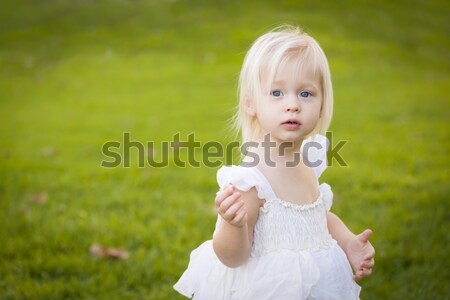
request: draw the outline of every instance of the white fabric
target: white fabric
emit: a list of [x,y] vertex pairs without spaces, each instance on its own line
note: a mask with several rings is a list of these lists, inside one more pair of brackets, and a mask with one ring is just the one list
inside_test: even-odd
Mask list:
[[[220,299],[262,300],[283,299],[350,300],[359,298],[360,287],[352,280],[352,271],[345,254],[328,232],[325,212],[331,208],[333,195],[330,186],[324,183],[319,186],[320,195],[314,203],[306,205],[299,205],[287,202],[277,198],[268,181],[258,169],[235,166],[219,168],[217,178],[220,188],[229,183],[246,192],[254,186],[260,199],[265,199],[266,203],[260,210],[254,230],[254,239],[251,256],[245,264],[237,268],[228,268],[219,261],[213,249],[211,240],[205,242],[191,253],[190,261],[187,269],[174,287],[177,291],[186,296],[201,300]],[[326,167],[326,159],[327,139],[323,136],[316,136],[304,142],[313,141],[320,143],[309,148],[308,160],[313,163],[321,160],[323,164],[312,166],[318,179]],[[216,225],[216,231],[221,223],[220,215]]]

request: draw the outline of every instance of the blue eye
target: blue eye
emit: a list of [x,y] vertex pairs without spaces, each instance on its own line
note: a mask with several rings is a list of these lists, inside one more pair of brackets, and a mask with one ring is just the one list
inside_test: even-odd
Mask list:
[[312,95],[310,92],[306,91],[302,91],[301,93],[300,91],[300,96],[304,98],[306,98]]
[[275,97],[279,97],[283,95],[281,91],[277,90],[273,91],[270,93]]

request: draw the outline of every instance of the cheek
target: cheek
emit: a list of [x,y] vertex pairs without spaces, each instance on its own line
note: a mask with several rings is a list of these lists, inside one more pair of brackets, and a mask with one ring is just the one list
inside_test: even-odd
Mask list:
[[310,108],[307,113],[307,119],[310,127],[315,127],[320,118],[320,104],[319,106],[311,107]]
[[321,112],[321,104],[319,103],[317,104],[313,104],[307,107],[308,115],[312,118],[318,118],[320,116]]
[[257,114],[257,119],[259,123],[262,127],[265,127],[271,124],[270,123],[271,118],[269,114],[266,113],[268,112],[262,111]]
[[321,114],[320,106],[318,110],[316,110],[315,118],[318,119],[320,118]]
[[273,109],[269,106],[271,105],[265,105],[264,107],[260,107],[256,110],[256,114],[259,120],[260,118],[263,119],[271,118],[271,112],[273,112]]

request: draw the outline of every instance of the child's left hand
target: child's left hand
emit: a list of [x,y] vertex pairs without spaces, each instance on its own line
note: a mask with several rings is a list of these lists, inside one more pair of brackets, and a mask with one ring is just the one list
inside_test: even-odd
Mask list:
[[368,240],[373,233],[369,228],[360,234],[355,236],[353,239],[348,242],[347,250],[346,253],[350,263],[353,268],[355,273],[353,279],[356,281],[368,276],[371,275],[374,264],[375,249]]

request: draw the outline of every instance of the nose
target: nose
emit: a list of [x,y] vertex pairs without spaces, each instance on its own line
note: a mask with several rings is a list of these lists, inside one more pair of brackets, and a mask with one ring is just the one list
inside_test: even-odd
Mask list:
[[286,112],[300,112],[300,109],[299,100],[294,97],[290,97],[288,101],[289,101],[286,105]]

